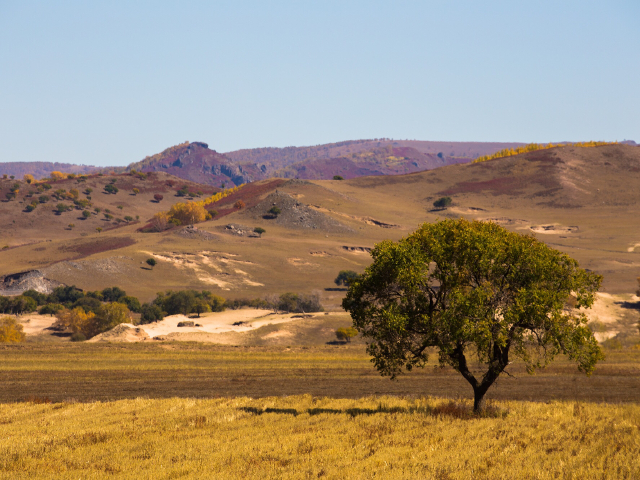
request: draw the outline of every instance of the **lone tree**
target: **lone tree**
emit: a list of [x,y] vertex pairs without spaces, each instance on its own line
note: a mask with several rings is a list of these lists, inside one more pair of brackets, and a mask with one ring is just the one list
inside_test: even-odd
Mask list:
[[[529,373],[548,364],[558,354],[565,354],[577,363],[580,371],[591,374],[597,361],[605,357],[587,324],[587,318],[581,310],[592,306],[603,277],[579,268],[576,261],[530,236],[513,233],[495,224],[461,219],[422,225],[417,231],[397,243],[390,241],[380,242],[372,251],[373,263],[349,287],[343,306],[351,315],[355,326],[368,340],[368,352],[380,373],[394,378],[406,368],[424,367],[428,360],[428,348],[436,348],[440,366],[450,365],[469,382],[474,392],[474,412],[482,410],[485,393],[515,357],[524,361]],[[477,357],[479,368],[472,368],[466,360],[470,354]]]
[[281,209],[279,207],[275,206],[274,206],[267,212],[272,216],[270,217],[275,218],[281,213]]
[[260,227],[255,227],[253,231],[259,235],[260,237],[267,231],[264,228]]
[[159,194],[154,194],[154,196],[153,197],[156,203],[160,203],[161,200],[163,200],[163,195]]
[[334,281],[336,285],[341,286],[341,285],[348,286],[355,280],[358,278],[358,274],[354,271],[350,270],[341,270],[338,275]]
[[335,332],[336,336],[339,341],[345,341],[346,343],[350,343],[352,337],[357,336],[358,332],[354,327],[350,327],[344,328],[338,328]]
[[147,259],[146,262],[149,266],[154,267],[157,263],[157,261],[152,257],[151,257]]

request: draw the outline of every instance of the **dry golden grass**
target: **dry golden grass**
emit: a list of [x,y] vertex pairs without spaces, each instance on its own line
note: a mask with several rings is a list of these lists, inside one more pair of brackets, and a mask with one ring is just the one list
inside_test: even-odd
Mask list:
[[468,415],[469,405],[453,405],[448,401],[426,398],[371,397],[357,400],[321,398],[306,396],[254,399],[244,397],[206,400],[180,399],[135,399],[104,403],[10,404],[0,405],[0,477],[5,478],[364,478],[503,479],[616,479],[640,477],[640,406],[565,402],[540,403],[502,402],[494,404],[492,415],[483,419]]

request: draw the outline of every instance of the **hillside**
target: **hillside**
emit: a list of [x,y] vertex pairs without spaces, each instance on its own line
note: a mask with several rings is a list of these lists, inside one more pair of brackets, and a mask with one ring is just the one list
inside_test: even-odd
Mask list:
[[[53,211],[54,199],[30,212],[24,211],[32,197],[24,198],[32,187],[22,185],[16,199],[0,202],[0,244],[9,247],[0,251],[0,276],[38,269],[46,279],[92,290],[117,285],[146,302],[162,289],[207,289],[227,298],[257,298],[271,293],[319,291],[326,309],[338,309],[343,293],[332,283],[340,269],[361,271],[370,263],[369,249],[382,239],[398,239],[414,230],[420,223],[459,217],[494,221],[513,231],[532,234],[577,259],[582,266],[605,275],[597,321],[609,322],[615,332],[636,332],[637,314],[633,296],[640,271],[640,225],[632,220],[640,214],[640,149],[622,144],[590,148],[561,147],[473,164],[458,164],[406,175],[361,177],[343,181],[270,179],[247,184],[227,197],[206,206],[216,217],[193,228],[178,227],[164,231],[141,232],[153,214],[185,199],[176,192],[186,183],[159,171],[142,178],[131,174],[92,176],[79,185],[76,179],[62,180],[50,190],[93,187],[90,202],[103,210],[83,221],[78,209],[56,215]],[[454,204],[445,210],[434,210],[432,203],[442,196],[451,196]],[[192,192],[215,193],[218,189],[189,182]],[[121,190],[116,194],[102,193],[114,178]],[[0,193],[4,199],[12,183],[2,180]],[[153,202],[154,192],[165,192],[161,204]],[[159,263],[152,269],[144,263],[151,256]],[[275,205],[283,212],[275,217],[268,211]],[[267,231],[260,236],[252,232],[257,226]],[[104,218],[105,209],[112,211],[113,219]],[[241,209],[235,206],[240,199],[245,204]]]

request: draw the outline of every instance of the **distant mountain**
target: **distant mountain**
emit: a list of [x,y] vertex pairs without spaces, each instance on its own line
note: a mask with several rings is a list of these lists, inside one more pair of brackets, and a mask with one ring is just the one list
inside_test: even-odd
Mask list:
[[251,167],[239,166],[226,156],[208,148],[208,144],[201,142],[187,142],[166,149],[162,152],[146,158],[141,161],[128,165],[125,170],[135,170],[144,172],[161,171],[189,180],[219,187],[222,183],[226,186],[237,185],[250,182],[264,177],[261,172]]
[[489,154],[505,148],[512,148],[523,144],[513,143],[445,142],[399,141],[384,139],[349,141],[310,147],[264,148],[242,150],[222,154],[208,148],[207,143],[197,142],[180,144],[128,166],[125,170],[161,171],[190,180],[217,186],[224,184],[228,186],[274,177],[309,179],[330,179],[337,175],[347,178],[411,173],[447,165],[468,162],[479,156]]
[[85,174],[95,173],[101,169],[99,167],[52,162],[0,162],[0,174],[21,178],[26,174],[30,174],[38,179],[47,177],[54,171],[58,171],[66,173]]

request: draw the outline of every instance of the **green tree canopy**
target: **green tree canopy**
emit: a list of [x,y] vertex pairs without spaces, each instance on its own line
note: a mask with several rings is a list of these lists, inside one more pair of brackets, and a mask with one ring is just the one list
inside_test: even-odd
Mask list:
[[[481,410],[485,393],[515,357],[524,361],[529,372],[545,366],[558,354],[565,354],[577,363],[580,371],[590,374],[603,355],[597,342],[588,328],[583,309],[592,307],[602,276],[581,269],[576,261],[532,237],[510,232],[494,223],[471,222],[461,219],[422,225],[417,231],[398,242],[383,241],[372,250],[373,264],[351,284],[342,305],[352,316],[355,328],[368,340],[368,350],[377,369],[384,375],[396,377],[400,372],[427,364],[429,348],[433,347],[437,352],[440,365],[453,367],[469,382],[474,391],[474,410]],[[466,362],[469,355],[477,357],[482,367],[478,372]]]
[[343,285],[347,286],[353,281],[358,278],[357,272],[350,270],[341,270],[338,275],[334,281],[336,285],[340,286]]

